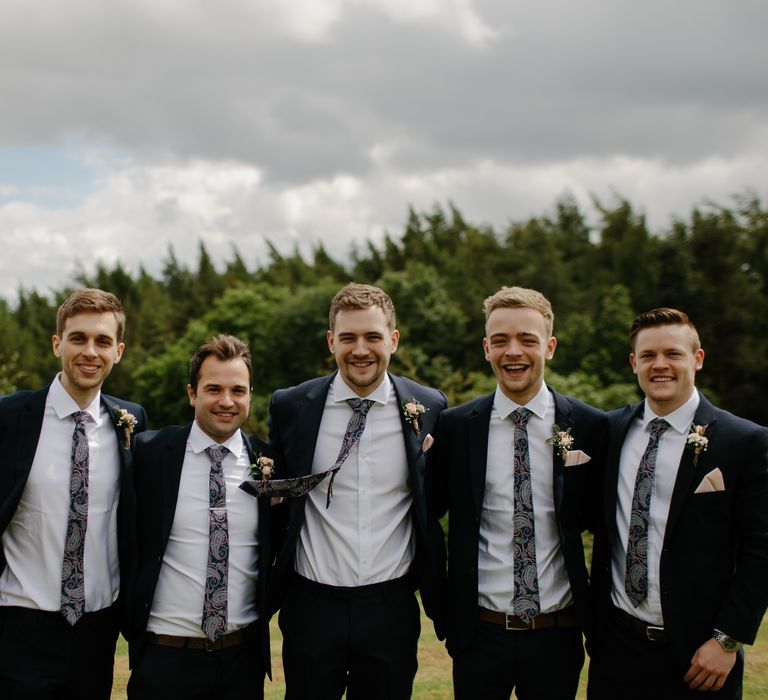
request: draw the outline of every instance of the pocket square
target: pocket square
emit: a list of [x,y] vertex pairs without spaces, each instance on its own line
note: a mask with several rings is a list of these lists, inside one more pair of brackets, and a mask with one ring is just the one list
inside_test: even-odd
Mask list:
[[422,453],[426,453],[434,443],[434,439],[431,434],[427,434],[424,439],[422,445]]
[[565,467],[577,466],[588,462],[592,459],[589,455],[581,450],[572,450],[567,453],[564,463]]
[[702,493],[719,492],[725,491],[724,481],[722,473],[718,467],[706,474],[694,492],[696,494]]

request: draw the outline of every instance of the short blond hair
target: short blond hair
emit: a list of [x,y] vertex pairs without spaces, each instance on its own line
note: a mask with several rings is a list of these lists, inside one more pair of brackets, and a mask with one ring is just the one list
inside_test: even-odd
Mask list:
[[389,330],[394,330],[396,323],[394,304],[389,296],[381,289],[371,285],[355,283],[349,283],[336,294],[331,303],[329,314],[329,327],[332,332],[335,324],[335,317],[340,311],[361,310],[376,307],[380,308],[384,313]]
[[554,320],[554,315],[551,304],[545,296],[536,290],[519,287],[508,287],[504,286],[492,295],[486,298],[483,305],[486,322],[493,311],[500,308],[531,308],[541,313],[545,321],[548,336],[552,336]]

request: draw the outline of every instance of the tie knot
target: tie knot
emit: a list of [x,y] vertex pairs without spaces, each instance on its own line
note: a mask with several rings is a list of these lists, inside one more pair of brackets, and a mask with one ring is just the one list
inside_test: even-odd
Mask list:
[[348,399],[347,402],[355,413],[363,416],[367,415],[367,414],[374,402],[374,401],[365,399],[356,398],[352,399]]
[[671,425],[664,419],[660,418],[655,418],[650,423],[650,434],[655,437],[661,436]]
[[211,460],[214,464],[220,465],[223,460],[227,455],[229,453],[229,449],[227,447],[218,445],[220,446],[213,446],[206,448],[206,452]]
[[531,410],[524,407],[520,407],[514,411],[510,415],[511,419],[516,427],[523,429],[527,428],[527,423],[529,419],[532,414]]
[[77,411],[71,414],[77,426],[84,426],[88,420],[90,416],[89,412],[83,411]]

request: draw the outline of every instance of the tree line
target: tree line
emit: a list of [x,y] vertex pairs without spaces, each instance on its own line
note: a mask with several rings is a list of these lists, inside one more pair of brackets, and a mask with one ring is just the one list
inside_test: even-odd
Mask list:
[[253,353],[254,397],[248,429],[264,437],[271,391],[334,369],[325,338],[329,302],[340,286],[352,280],[382,286],[394,299],[402,341],[392,361],[393,371],[443,389],[452,405],[492,390],[495,382],[482,353],[483,299],[503,285],[534,287],[553,302],[558,346],[546,378],[554,388],[608,410],[640,398],[628,361],[628,331],[635,314],[662,305],[685,310],[698,328],[707,357],[697,383],[708,396],[730,411],[766,425],[768,408],[761,398],[768,376],[768,212],[755,195],[743,195],[729,207],[714,205],[693,209],[688,219],[675,219],[665,231],[650,232],[644,217],[622,198],[607,206],[595,201],[589,218],[570,197],[558,200],[549,214],[511,223],[502,230],[469,223],[453,205],[426,212],[409,211],[402,233],[387,235],[381,245],[366,241],[353,248],[347,262],[335,261],[320,244],[306,257],[297,250],[283,255],[270,243],[268,262],[250,267],[235,247],[220,270],[201,242],[196,266],[181,265],[171,247],[157,277],[142,268],[132,274],[119,264],[73,275],[74,285],[54,291],[53,298],[36,290],[19,289],[14,304],[0,299],[0,393],[45,385],[59,368],[49,348],[57,307],[75,286],[97,286],[119,295],[127,311],[126,354],[107,381],[106,391],[144,403],[154,427],[192,419],[185,392],[187,363],[196,346],[217,333],[232,333],[249,343]]

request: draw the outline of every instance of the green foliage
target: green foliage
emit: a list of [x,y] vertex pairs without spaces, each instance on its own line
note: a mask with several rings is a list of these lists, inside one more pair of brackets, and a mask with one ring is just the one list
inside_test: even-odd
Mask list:
[[[608,410],[640,398],[628,361],[628,330],[635,313],[663,305],[685,309],[697,326],[707,355],[698,383],[728,409],[762,423],[768,422],[762,391],[768,377],[768,213],[754,195],[744,195],[730,208],[712,205],[692,212],[689,220],[673,221],[668,230],[651,234],[642,215],[621,197],[609,205],[596,200],[588,218],[571,198],[561,198],[547,214],[511,224],[503,231],[467,223],[454,205],[421,213],[410,209],[401,235],[387,234],[380,245],[368,241],[352,249],[348,267],[332,258],[320,244],[305,258],[297,248],[285,255],[269,242],[266,265],[250,271],[236,249],[220,271],[201,242],[196,266],[186,267],[170,248],[159,278],[141,269],[134,275],[117,263],[114,267],[98,266],[92,276],[75,270],[76,283],[113,290],[123,301],[127,311],[126,353],[108,381],[107,391],[144,403],[154,425],[188,421],[192,414],[186,393],[188,361],[198,344],[219,333],[232,333],[251,344],[254,371],[252,413],[247,427],[264,437],[271,391],[334,370],[333,358],[327,349],[328,305],[335,292],[349,280],[378,284],[390,293],[396,304],[401,343],[392,360],[393,370],[442,389],[453,405],[493,391],[495,382],[480,345],[484,334],[483,299],[503,285],[539,288],[553,303],[558,346],[546,379],[554,388]],[[70,289],[55,290],[52,299],[34,290],[20,290],[14,306],[0,300],[0,392],[47,384],[59,367],[49,348],[56,308]]]

